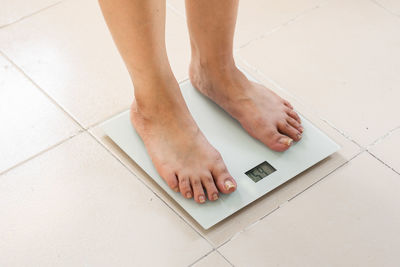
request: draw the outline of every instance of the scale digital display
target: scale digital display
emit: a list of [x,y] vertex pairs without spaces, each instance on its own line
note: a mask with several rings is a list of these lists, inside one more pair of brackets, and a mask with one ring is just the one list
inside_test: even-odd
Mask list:
[[261,180],[266,177],[272,173],[276,171],[276,169],[267,162],[265,161],[263,162],[245,173],[247,176],[255,182],[257,182]]

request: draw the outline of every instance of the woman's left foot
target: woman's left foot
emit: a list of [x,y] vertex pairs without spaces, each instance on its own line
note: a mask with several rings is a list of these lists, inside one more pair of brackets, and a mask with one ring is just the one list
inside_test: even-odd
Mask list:
[[290,147],[293,141],[300,141],[303,130],[299,116],[293,109],[290,103],[279,96],[269,89],[260,84],[249,81],[243,73],[233,63],[228,66],[209,66],[205,67],[192,61],[190,66],[189,73],[191,83],[203,94],[212,100],[220,106],[232,116],[240,122],[242,126],[250,135],[259,140],[273,150],[278,151],[285,151]]

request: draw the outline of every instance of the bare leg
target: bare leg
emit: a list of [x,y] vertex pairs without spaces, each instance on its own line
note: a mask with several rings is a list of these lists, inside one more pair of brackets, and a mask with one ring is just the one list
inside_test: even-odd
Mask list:
[[166,53],[165,40],[165,0],[98,0],[105,18],[117,46],[124,60],[132,79],[135,90],[135,97],[131,110],[131,120],[135,128],[141,137],[152,160],[154,165],[159,173],[172,189],[181,192],[184,197],[189,198],[193,197],[199,203],[203,203],[205,199],[204,187],[210,200],[217,200],[219,191],[225,193],[233,192],[236,188],[236,183],[228,172],[220,155],[209,143],[197,126],[190,114],[180,92],[178,84],[171,70]]
[[192,56],[189,73],[192,84],[201,92],[218,104],[240,122],[250,135],[258,139],[272,149],[278,151],[283,151],[289,148],[292,142],[300,140],[303,129],[299,117],[290,104],[267,88],[259,84],[251,82],[236,68],[233,56],[233,39],[238,7],[238,0],[210,0],[204,1],[186,0],[186,10],[191,42]]

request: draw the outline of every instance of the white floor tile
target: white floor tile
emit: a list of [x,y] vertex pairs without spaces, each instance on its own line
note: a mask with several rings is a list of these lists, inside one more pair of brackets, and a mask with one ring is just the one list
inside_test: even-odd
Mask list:
[[378,161],[366,152],[332,174],[269,216],[243,232],[219,249],[224,256],[236,266],[389,266],[399,266],[398,252],[400,245],[400,197],[398,193],[400,189],[400,176]]
[[[173,200],[131,159],[124,153],[119,148],[112,140],[105,135],[101,128],[97,126],[91,130],[94,135],[119,158],[123,161],[125,165],[129,168],[136,174],[156,192],[184,218],[215,246],[219,246],[244,228],[266,215],[277,207],[305,189],[359,153],[360,148],[344,137],[325,123],[316,117],[305,107],[297,103],[296,100],[282,94],[286,98],[293,104],[298,111],[326,133],[342,147],[340,151],[307,171],[299,175],[294,179],[251,204],[210,229],[206,231],[199,225]],[[246,69],[252,75],[271,88],[273,87],[250,70]]]
[[[193,266],[231,266],[227,260],[237,266],[399,266],[398,253],[400,246],[400,197],[400,162],[396,153],[400,143],[400,130],[389,132],[399,126],[400,71],[400,2],[396,0],[357,0],[241,1],[234,45],[238,49],[237,64],[293,104],[297,110],[342,146],[340,151],[206,232],[106,136],[96,124],[129,107],[133,96],[133,87],[123,62],[114,44],[95,0],[46,0],[0,0],[0,50],[60,105],[111,151],[106,150],[87,133],[77,135],[60,145],[56,144],[78,133],[80,128],[24,75],[8,61],[0,55],[0,174],[0,193],[0,266],[187,266],[197,261]],[[186,79],[190,55],[189,39],[184,16],[184,0],[168,0],[166,33],[167,49],[172,68],[178,80]],[[343,133],[369,149],[353,159],[360,151],[360,147],[345,137]],[[15,165],[55,145],[52,149],[10,170]],[[212,250],[226,242],[217,252]],[[379,142],[369,145],[384,136]]]
[[398,99],[400,98],[400,91],[396,89],[400,83],[400,78],[398,74],[400,67],[400,50],[398,44],[400,40],[400,20],[370,1],[355,0],[341,1],[325,1],[320,8],[266,37],[251,44],[240,51],[239,56],[296,96],[306,105],[314,108],[326,119],[364,146],[369,145],[400,123]]
[[20,0],[1,0],[0,3],[1,8],[0,9],[0,28],[19,20],[20,19],[28,16],[48,7],[60,2],[59,0],[32,0],[28,1]]
[[46,149],[57,143],[62,141],[75,134],[79,131],[79,127],[61,110],[54,104],[33,84],[8,61],[0,55],[0,151],[0,173]]
[[[319,0],[296,0],[298,1],[282,0],[278,1],[272,0],[266,0],[262,1],[256,0],[248,0],[244,1],[239,1],[238,17],[236,25],[235,38],[235,47],[238,48],[248,43],[248,42],[258,38],[284,24],[318,6],[321,1]],[[175,8],[180,15],[185,15],[185,0],[168,0],[171,6]]]
[[400,174],[400,158],[398,152],[400,145],[400,129],[397,129],[389,134],[389,135],[379,142],[370,148],[369,147],[369,151],[374,155],[387,164],[396,171]]
[[[133,99],[133,87],[129,75],[108,31],[97,1],[68,0],[62,3],[18,23],[5,28],[0,31],[0,49],[19,66],[42,88],[82,124],[87,127],[105,119],[129,107]],[[187,70],[190,57],[189,44],[186,27],[183,18],[168,10],[167,14],[168,18],[166,37],[171,64],[178,80],[182,79],[187,76]]]
[[374,1],[378,4],[380,5],[394,15],[396,15],[400,17],[400,1],[396,0],[372,0]]
[[194,264],[192,267],[229,267],[231,266],[219,253],[214,251]]
[[0,178],[0,217],[5,219],[0,220],[0,266],[7,266],[187,266],[211,250],[211,246],[197,233],[182,220],[88,134],[82,134],[64,143],[52,150],[12,170]]

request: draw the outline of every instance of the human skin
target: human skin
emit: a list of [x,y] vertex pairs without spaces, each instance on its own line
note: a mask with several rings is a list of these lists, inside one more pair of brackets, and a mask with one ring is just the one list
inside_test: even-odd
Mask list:
[[[101,9],[114,40],[129,72],[134,86],[134,97],[131,108],[131,122],[142,139],[155,167],[160,175],[174,191],[179,192],[186,198],[192,198],[199,203],[206,202],[206,193],[209,200],[214,201],[218,199],[220,193],[229,194],[236,190],[237,184],[229,172],[220,154],[208,141],[191,116],[172,71],[167,56],[165,42],[165,15],[166,7],[165,0],[99,0]],[[192,84],[202,93],[218,104],[239,121],[249,134],[258,139],[272,149],[278,151],[283,151],[289,148],[293,140],[298,141],[301,137],[302,128],[300,120],[290,104],[262,85],[250,82],[236,67],[233,57],[233,37],[237,14],[238,1],[228,0],[210,0],[204,1],[186,0],[186,6],[192,53],[189,74]]]

